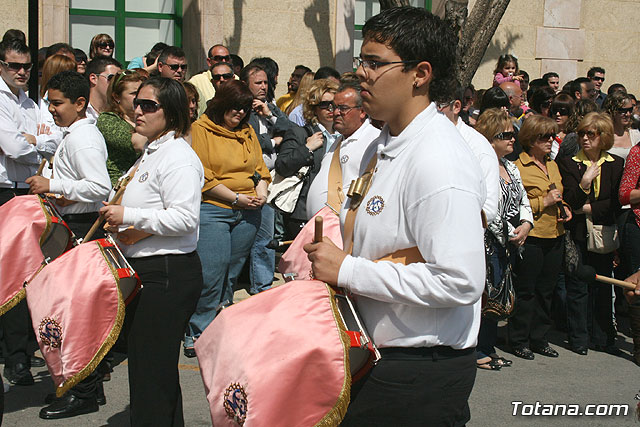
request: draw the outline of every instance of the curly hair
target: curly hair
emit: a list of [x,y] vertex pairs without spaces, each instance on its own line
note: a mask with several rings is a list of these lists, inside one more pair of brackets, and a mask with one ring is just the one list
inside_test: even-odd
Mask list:
[[336,93],[340,84],[331,79],[321,79],[313,82],[303,103],[303,116],[307,123],[317,124],[317,118],[315,112],[315,108],[321,101],[323,95],[327,92]]

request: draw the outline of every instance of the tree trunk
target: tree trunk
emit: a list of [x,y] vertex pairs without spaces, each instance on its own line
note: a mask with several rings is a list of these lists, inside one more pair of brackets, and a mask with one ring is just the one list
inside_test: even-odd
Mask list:
[[446,19],[456,25],[459,34],[457,66],[457,76],[460,83],[463,87],[470,84],[503,15],[511,0],[477,0],[470,14],[464,20],[462,16],[466,15],[468,0],[448,0],[446,6]]
[[381,10],[388,9],[392,7],[401,6],[409,6],[409,1],[407,0],[379,0]]

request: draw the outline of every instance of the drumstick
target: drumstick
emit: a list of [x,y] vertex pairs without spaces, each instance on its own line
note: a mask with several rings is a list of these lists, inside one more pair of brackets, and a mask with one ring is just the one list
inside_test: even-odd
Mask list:
[[636,286],[632,283],[596,274],[594,268],[590,266],[586,265],[580,265],[576,271],[575,270],[575,275],[581,280],[588,282],[599,281],[605,283],[611,284],[622,288],[628,290],[635,290]]
[[323,217],[319,216],[316,216],[315,219],[314,243],[317,243],[322,242],[323,238]]
[[35,176],[41,176],[45,167],[47,160],[48,159],[43,158],[40,164]]
[[[88,241],[93,235],[104,220],[104,214],[100,214],[100,215],[96,220],[90,229],[85,236],[82,241],[83,243]],[[108,204],[108,205],[112,205],[116,204],[121,197],[125,190],[126,186],[131,177],[127,177],[122,183],[118,189],[114,196]]]

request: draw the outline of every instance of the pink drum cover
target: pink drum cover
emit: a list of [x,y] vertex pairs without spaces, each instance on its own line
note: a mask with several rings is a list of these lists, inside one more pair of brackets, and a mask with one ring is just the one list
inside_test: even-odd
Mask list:
[[124,316],[124,302],[118,287],[117,273],[107,262],[101,246],[94,241],[79,245],[60,256],[41,270],[26,288],[28,306],[30,311],[35,334],[53,380],[57,387],[56,394],[60,396],[92,372],[115,342],[120,332]]
[[337,426],[344,416],[350,400],[351,379],[348,358],[349,339],[345,332],[328,286],[320,281],[294,281],[258,294],[221,311],[196,342],[195,346],[214,426],[315,426]]
[[31,278],[41,265],[44,258],[40,245],[40,238],[47,227],[47,218],[37,195],[27,195],[15,197],[0,207],[0,316],[17,304],[25,295],[23,288],[24,282]]
[[313,242],[315,227],[315,217],[319,216],[323,217],[323,235],[331,240],[342,250],[343,245],[340,226],[340,219],[329,207],[325,206],[315,214],[313,218],[307,222],[288,249],[282,256],[278,266],[278,271],[283,274],[288,273],[296,273],[295,280],[313,280],[311,262],[308,260],[306,252],[302,249],[304,245]]

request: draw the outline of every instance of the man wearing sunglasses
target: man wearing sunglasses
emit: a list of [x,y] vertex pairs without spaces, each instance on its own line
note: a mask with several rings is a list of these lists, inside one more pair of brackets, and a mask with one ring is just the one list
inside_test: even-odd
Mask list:
[[[189,82],[195,86],[199,94],[198,117],[205,111],[207,102],[214,96],[218,86],[223,82],[229,79],[227,77],[229,73],[228,68],[231,74],[231,78],[237,79],[233,71],[229,50],[224,46],[220,44],[216,44],[209,49],[206,60],[208,69],[191,77]],[[221,65],[225,65],[228,67],[221,67],[214,72],[214,67],[218,68]],[[217,76],[214,78],[214,73]]]
[[584,77],[580,77],[571,82],[570,89],[570,94],[576,101],[580,99],[590,99],[595,101],[597,94],[594,83],[588,78]]
[[[48,132],[42,130],[38,120],[40,116],[38,106],[25,93],[32,69],[32,65],[29,48],[20,40],[14,39],[0,43],[0,206],[14,197],[27,194],[29,186],[24,182],[28,177],[34,175],[43,156],[50,157],[55,153],[57,142]],[[30,385],[34,383],[30,370],[30,361],[27,351],[28,333],[30,322],[26,302],[22,301],[0,318],[0,326],[3,332],[3,338],[5,345],[5,361],[4,376],[11,384]],[[3,236],[4,240],[12,237]]]
[[587,77],[593,82],[597,95],[595,99],[596,104],[601,108],[605,98],[606,98],[606,94],[602,92],[601,89],[605,79],[605,69],[601,67],[591,67],[587,73]]
[[297,65],[291,75],[288,84],[288,92],[284,95],[277,99],[276,104],[282,111],[286,110],[293,100],[302,79],[306,73],[312,72],[311,69],[303,65]]
[[122,70],[121,64],[116,60],[110,57],[96,57],[87,63],[85,74],[88,77],[90,85],[90,97],[86,112],[87,117],[97,121],[99,114],[106,110],[108,105],[107,100],[107,92],[109,84],[116,74]]
[[184,81],[187,73],[187,64],[185,52],[180,48],[175,46],[171,46],[163,50],[158,59],[158,71],[160,76],[170,78],[182,82]]

